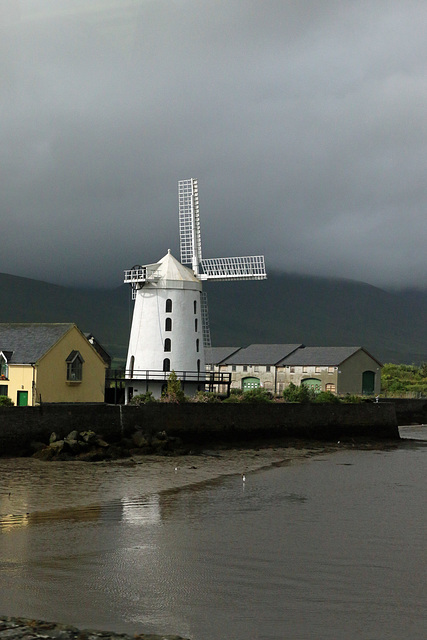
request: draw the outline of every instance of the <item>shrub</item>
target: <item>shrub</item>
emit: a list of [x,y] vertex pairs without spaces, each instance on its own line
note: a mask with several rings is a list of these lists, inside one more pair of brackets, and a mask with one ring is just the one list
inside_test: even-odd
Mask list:
[[322,391],[317,394],[316,395],[314,401],[316,403],[328,403],[337,404],[341,403],[341,400],[336,395],[329,391]]
[[156,400],[153,395],[151,391],[148,391],[145,393],[133,396],[129,404],[135,405],[140,406],[138,405],[145,404],[155,402],[156,402]]
[[291,382],[289,386],[284,390],[282,395],[286,402],[303,403],[313,402],[315,399],[316,394],[315,394],[314,390],[304,385],[298,386]]
[[202,391],[198,391],[195,395],[191,400],[192,402],[199,403],[219,403],[220,401],[218,395],[212,392]]
[[13,406],[14,404],[14,403],[8,396],[0,395],[0,406]]
[[364,401],[363,400],[360,396],[349,394],[347,394],[347,395],[341,398],[342,402],[347,403],[361,403]]
[[168,378],[167,387],[166,391],[162,394],[161,401],[163,402],[178,403],[183,403],[187,401],[187,399],[181,387],[181,383],[176,374],[175,371],[172,370]]
[[260,387],[258,387],[244,392],[241,397],[241,402],[246,403],[267,403],[272,402],[272,394]]

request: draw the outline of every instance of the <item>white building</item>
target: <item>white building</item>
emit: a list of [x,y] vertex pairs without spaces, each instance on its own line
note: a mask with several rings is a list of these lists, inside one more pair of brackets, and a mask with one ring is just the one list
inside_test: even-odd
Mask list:
[[191,269],[185,267],[168,252],[158,263],[134,268],[125,272],[125,281],[133,284],[135,295],[135,303],[127,358],[125,378],[125,403],[134,395],[151,391],[155,397],[159,397],[166,385],[169,374],[172,370],[176,373],[186,394],[191,396],[199,389],[205,389],[205,358],[204,354],[201,309],[201,299],[202,285]]

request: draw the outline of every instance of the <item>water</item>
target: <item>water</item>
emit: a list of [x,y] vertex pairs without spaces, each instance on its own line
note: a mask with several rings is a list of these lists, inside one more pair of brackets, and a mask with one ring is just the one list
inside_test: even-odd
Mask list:
[[[18,461],[19,469],[7,468],[8,461],[0,461],[3,484],[0,506],[0,612],[4,615],[21,615],[71,623],[80,626],[129,632],[176,633],[196,640],[363,639],[426,639],[427,631],[425,538],[427,529],[426,489],[427,483],[427,427],[402,429],[402,436],[414,438],[389,449],[365,450],[346,448],[297,463],[246,474],[245,484],[239,475],[171,491],[147,494],[141,469],[84,465],[43,465],[36,482],[29,461]],[[19,497],[21,507],[8,514],[7,506]]]

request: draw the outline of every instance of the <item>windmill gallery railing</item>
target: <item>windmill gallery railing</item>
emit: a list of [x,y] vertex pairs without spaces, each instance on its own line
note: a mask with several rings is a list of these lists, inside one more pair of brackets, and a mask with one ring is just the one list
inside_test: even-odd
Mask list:
[[[176,370],[175,373],[180,382],[184,391],[187,384],[203,386],[206,391],[216,392],[222,395],[230,395],[231,377],[231,373],[214,371],[180,371]],[[148,392],[150,383],[156,383],[167,384],[171,371],[154,370],[108,369],[106,376],[106,380],[113,385],[115,389],[122,388],[125,382],[145,383]]]

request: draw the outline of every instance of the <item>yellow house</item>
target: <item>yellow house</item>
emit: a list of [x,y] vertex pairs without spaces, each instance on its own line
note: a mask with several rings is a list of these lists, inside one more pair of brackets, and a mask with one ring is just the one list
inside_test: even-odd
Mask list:
[[8,396],[18,406],[34,405],[41,402],[51,403],[58,402],[65,403],[104,402],[106,362],[74,323],[0,323],[0,395]]

